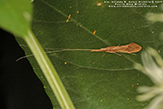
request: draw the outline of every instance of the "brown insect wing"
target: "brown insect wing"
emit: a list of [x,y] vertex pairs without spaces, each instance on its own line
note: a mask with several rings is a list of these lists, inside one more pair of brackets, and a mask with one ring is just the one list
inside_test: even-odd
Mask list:
[[142,48],[142,47],[137,44],[133,43],[131,43],[131,45],[130,43],[126,49],[128,52],[132,52],[131,53],[140,51]]

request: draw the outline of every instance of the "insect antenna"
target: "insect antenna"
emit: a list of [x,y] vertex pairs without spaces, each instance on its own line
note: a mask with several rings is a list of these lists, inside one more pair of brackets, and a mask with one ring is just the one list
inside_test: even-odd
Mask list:
[[[53,53],[59,52],[70,51],[91,51],[93,49],[63,49],[59,50],[51,51],[44,52],[48,54]],[[32,54],[24,56],[23,56],[17,59],[16,58],[16,62],[17,62],[22,59],[32,56],[35,56]]]
[[16,60],[16,62],[17,62],[22,59],[32,56],[33,56],[33,54],[29,54],[31,55],[23,56],[21,57]]

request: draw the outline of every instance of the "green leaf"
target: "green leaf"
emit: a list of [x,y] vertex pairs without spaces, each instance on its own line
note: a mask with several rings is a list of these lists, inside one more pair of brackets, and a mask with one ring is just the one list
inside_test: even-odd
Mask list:
[[35,58],[39,66],[44,74],[45,77],[52,91],[55,95],[60,105],[63,109],[74,109],[74,105],[73,105],[71,100],[65,89],[65,88],[58,75],[51,62],[46,54],[38,41],[32,32],[33,31],[28,31],[28,36],[24,37],[24,39],[28,45],[28,46],[31,50],[34,55]]
[[27,31],[30,27],[30,25],[32,17],[32,2],[31,4],[29,0],[0,0],[0,27],[12,33],[22,37],[25,35],[27,35]]
[[[36,0],[32,3],[34,4],[34,18],[32,24],[32,29],[51,60],[63,82],[76,108],[83,109],[83,108],[88,109],[100,108],[105,109],[129,109],[142,108],[147,105],[148,102],[138,102],[135,98],[138,94],[136,90],[139,85],[152,85],[152,82],[143,74],[133,68],[133,63],[141,63],[140,52],[136,53],[136,55],[122,53],[121,56],[115,54],[109,53],[104,54],[99,52],[82,51],[73,51],[51,52],[66,49],[97,49],[109,46],[125,45],[134,42],[142,46],[143,50],[148,46],[150,46],[158,50],[162,51],[163,49],[159,40],[158,36],[161,31],[162,25],[161,23],[157,23],[151,24],[146,20],[145,16],[147,12],[160,12],[159,8],[109,8],[107,3],[97,7],[96,1],[88,0],[76,0],[78,1],[70,0]],[[51,100],[54,107],[59,108],[59,106],[45,78],[33,57],[31,56],[28,58],[38,76],[44,84],[47,92]],[[19,43],[28,55],[32,54],[25,43],[17,38]],[[92,34],[94,30],[96,30],[96,35]],[[71,14],[70,20],[67,17]],[[66,22],[67,18],[68,22]],[[160,52],[161,56],[162,52]]]
[[[0,24],[2,27],[10,32],[15,34],[23,38],[26,43],[31,50],[35,57],[39,65],[39,66],[44,74],[44,76],[45,76],[51,89],[53,94],[55,94],[56,97],[59,103],[62,108],[70,109],[74,109],[74,107],[65,88],[62,83],[57,73],[49,59],[42,48],[39,42],[33,33],[30,28],[31,19],[32,7],[31,3],[28,1],[20,1],[18,0],[13,2],[13,1],[8,0],[6,1],[0,1],[2,8],[0,8]],[[16,4],[19,4],[19,2],[21,6],[17,6]],[[54,106],[53,108],[55,108]]]

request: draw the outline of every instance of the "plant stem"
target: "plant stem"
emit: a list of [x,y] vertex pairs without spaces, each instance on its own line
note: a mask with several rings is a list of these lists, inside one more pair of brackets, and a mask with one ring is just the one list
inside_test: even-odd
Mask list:
[[75,108],[66,90],[57,73],[48,57],[41,46],[37,39],[34,35],[30,29],[29,28],[28,35],[24,37],[25,42],[27,43],[33,54],[39,65],[47,80],[50,86],[58,101],[62,109],[75,109]]

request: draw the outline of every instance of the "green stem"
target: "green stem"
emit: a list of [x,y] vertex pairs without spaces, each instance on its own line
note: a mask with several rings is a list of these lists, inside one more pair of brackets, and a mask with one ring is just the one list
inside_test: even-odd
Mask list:
[[66,90],[65,89],[65,88],[58,75],[51,62],[46,54],[38,41],[30,29],[29,28],[28,35],[29,36],[25,36],[24,39],[28,45],[32,52],[39,65],[43,72],[50,86],[58,101],[62,109],[75,109],[75,108]]

